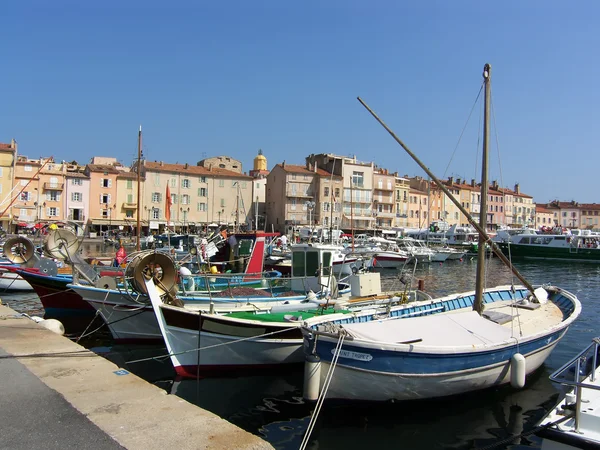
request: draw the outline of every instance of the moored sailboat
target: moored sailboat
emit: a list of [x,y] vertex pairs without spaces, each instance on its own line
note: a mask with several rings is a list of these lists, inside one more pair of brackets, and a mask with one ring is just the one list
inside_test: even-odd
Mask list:
[[[484,71],[485,99],[481,210],[479,222],[475,221],[450,192],[359,97],[359,100],[456,205],[479,233],[478,268],[475,290],[432,300],[429,304],[395,310],[393,314],[381,315],[361,313],[351,317],[328,317],[305,324],[303,329],[307,360],[304,396],[310,400],[336,399],[374,401],[409,400],[449,396],[509,383],[516,387],[524,387],[528,374],[540,367],[581,311],[581,304],[575,295],[555,286],[533,287],[516,269],[486,234],[487,156],[489,129],[490,66],[486,64]],[[485,246],[488,242],[496,255],[507,264],[524,286],[508,286],[484,289]]]

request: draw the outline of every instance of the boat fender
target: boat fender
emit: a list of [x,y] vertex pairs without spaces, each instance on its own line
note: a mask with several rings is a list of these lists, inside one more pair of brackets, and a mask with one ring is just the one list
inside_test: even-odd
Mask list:
[[181,280],[182,284],[186,291],[194,291],[195,289],[195,283],[193,275],[192,277],[192,272],[186,267],[183,266],[179,268],[179,273]]
[[316,294],[311,290],[310,290],[307,295],[306,298],[309,302],[315,302],[320,303],[320,300]]
[[535,298],[540,304],[544,304],[547,303],[548,297],[548,292],[542,287],[538,287],[540,288],[535,289],[533,293],[535,297]]
[[526,361],[524,356],[520,353],[516,353],[511,357],[510,366],[511,371],[510,376],[510,382],[512,387],[520,389],[525,386],[526,376]]
[[316,355],[306,355],[304,371],[304,387],[303,396],[306,401],[317,401],[319,397],[320,385],[320,375],[321,367],[320,358]]
[[55,319],[44,319],[37,316],[30,316],[31,319],[45,328],[55,333],[60,335],[64,335],[65,331],[63,324],[59,321]]

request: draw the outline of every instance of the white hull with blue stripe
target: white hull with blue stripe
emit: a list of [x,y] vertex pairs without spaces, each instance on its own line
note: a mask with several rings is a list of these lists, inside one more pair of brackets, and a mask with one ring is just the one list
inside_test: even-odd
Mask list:
[[[320,361],[320,382],[322,387],[337,353],[332,380],[327,390],[327,399],[378,401],[396,401],[443,397],[487,388],[511,382],[514,370],[521,370],[525,376],[540,367],[581,311],[581,306],[575,295],[556,288],[547,288],[550,300],[537,306],[528,302],[516,307],[527,298],[528,290],[519,287],[513,294],[509,286],[485,290],[484,299],[486,308],[482,316],[472,310],[474,292],[445,297],[394,311],[389,315],[356,314],[346,317],[328,317],[303,328],[305,353]],[[511,361],[517,353],[524,360],[517,369]],[[335,351],[342,335],[341,348]]]

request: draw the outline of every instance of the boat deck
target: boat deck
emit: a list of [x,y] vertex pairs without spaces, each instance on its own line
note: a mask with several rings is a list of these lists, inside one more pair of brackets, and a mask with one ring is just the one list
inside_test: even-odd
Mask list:
[[513,328],[518,336],[520,329],[523,335],[529,335],[534,334],[539,330],[543,330],[559,324],[563,321],[563,313],[559,307],[550,300],[546,303],[541,305],[535,309],[530,309],[522,307],[515,307],[514,302],[510,300],[506,300],[484,305],[484,316],[488,313],[499,313],[514,317],[515,321],[509,321],[501,325],[509,329]]
[[[574,415],[565,422],[548,429],[555,432],[549,435],[549,440],[573,445],[569,447],[561,447],[560,444],[555,444],[544,441],[544,448],[579,448],[578,444],[582,446],[587,442],[590,448],[597,448],[594,446],[600,446],[600,367],[595,370],[595,380],[591,381],[591,376],[584,380],[584,384],[593,387],[584,387],[582,390],[579,429],[575,430],[575,419]],[[571,399],[567,395],[542,422],[541,425],[549,424],[560,419],[573,410],[575,395],[571,392]]]
[[[445,313],[394,320],[375,320],[368,322],[344,324],[344,328],[352,337],[360,339],[392,343],[412,344],[431,347],[487,346],[521,336],[533,336],[563,322],[563,314],[559,307],[550,301],[543,305],[531,304],[524,307],[515,307],[512,299],[488,304],[482,316],[468,308],[461,308]],[[444,329],[444,341],[440,342],[439,329]]]

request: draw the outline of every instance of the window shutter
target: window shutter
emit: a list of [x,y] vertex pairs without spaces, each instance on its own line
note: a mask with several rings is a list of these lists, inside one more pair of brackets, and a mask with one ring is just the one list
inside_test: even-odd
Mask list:
[[108,194],[108,199],[107,203],[109,204],[113,203],[111,201],[111,194]]
[[110,188],[112,185],[112,179],[108,179],[108,187]]
[[58,207],[56,207],[56,216],[60,216],[60,208]]
[[103,202],[103,200],[102,202],[103,198],[102,194],[100,194],[99,199],[99,203],[102,204]]

